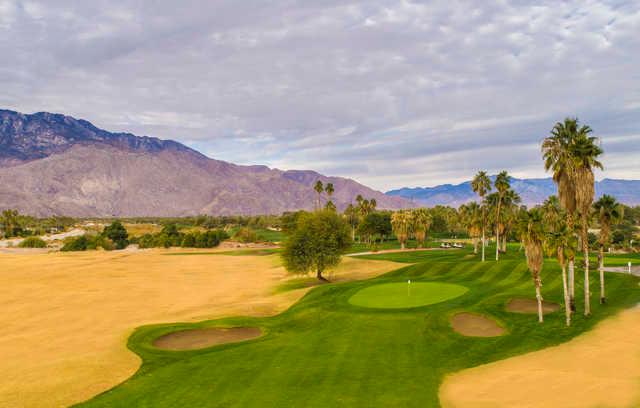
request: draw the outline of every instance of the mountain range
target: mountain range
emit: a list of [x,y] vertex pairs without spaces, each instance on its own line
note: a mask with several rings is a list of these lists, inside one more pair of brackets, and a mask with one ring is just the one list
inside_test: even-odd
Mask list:
[[359,194],[366,198],[375,198],[380,209],[394,209],[410,207],[412,203],[405,198],[383,194],[347,178],[326,176],[310,170],[296,170],[284,171],[263,166],[244,166],[210,158],[178,142],[126,133],[113,133],[96,127],[87,121],[59,114],[46,113],[24,114],[8,110],[0,110],[0,209],[13,208],[21,212],[38,216],[63,215],[82,217],[137,216],[181,216],[201,214],[223,215],[238,214],[279,214],[285,211],[314,208],[316,194],[313,187],[317,180],[334,183],[335,191],[332,198],[339,209],[345,208]]
[[[385,194],[393,196],[402,197],[412,201],[416,204],[430,207],[437,205],[447,205],[456,207],[467,202],[479,199],[471,187],[471,180],[458,184],[445,184],[432,187],[402,188],[389,191]],[[540,178],[524,179],[512,178],[511,183],[512,188],[520,195],[523,203],[529,206],[542,203],[548,196],[557,194],[557,188],[551,178]],[[618,201],[628,205],[640,205],[640,180],[605,179],[595,183],[596,197],[606,194],[616,197]],[[491,176],[492,183],[496,176]]]

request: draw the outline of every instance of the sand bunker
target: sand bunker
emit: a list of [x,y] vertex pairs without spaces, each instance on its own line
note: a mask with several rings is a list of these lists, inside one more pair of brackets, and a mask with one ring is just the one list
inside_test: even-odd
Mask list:
[[167,334],[160,337],[153,341],[153,345],[159,348],[171,350],[189,350],[203,348],[221,344],[237,342],[254,338],[261,336],[262,332],[259,328],[249,327],[237,327],[233,328],[212,328],[183,330]]
[[557,346],[461,371],[446,377],[440,389],[440,401],[444,408],[465,407],[484,407],[499,408],[522,407],[554,407],[573,408],[596,407],[640,407],[640,347],[640,309],[634,308],[601,322],[592,330],[579,336],[568,342]]
[[[517,313],[521,313],[534,314],[538,312],[537,299],[518,298],[514,298],[507,303],[506,310],[510,312]],[[560,305],[553,302],[543,301],[542,307],[543,309],[543,313],[545,314],[554,312],[560,309]]]
[[451,318],[451,324],[453,329],[457,332],[465,336],[482,337],[493,337],[502,335],[505,331],[505,329],[501,327],[492,319],[485,316],[466,312],[458,313]]

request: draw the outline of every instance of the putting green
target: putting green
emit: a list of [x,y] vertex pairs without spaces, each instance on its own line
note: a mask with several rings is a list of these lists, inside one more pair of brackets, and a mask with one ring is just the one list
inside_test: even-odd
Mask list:
[[460,296],[467,292],[468,288],[460,285],[454,284],[434,282],[413,282],[411,283],[404,282],[400,283],[392,283],[380,284],[367,287],[359,291],[349,298],[349,303],[358,306],[372,308],[387,308],[391,309],[410,308],[433,304],[437,303]]

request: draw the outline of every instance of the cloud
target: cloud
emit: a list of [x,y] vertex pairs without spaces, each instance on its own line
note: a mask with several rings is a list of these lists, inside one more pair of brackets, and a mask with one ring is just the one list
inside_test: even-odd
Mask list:
[[309,2],[267,1],[240,3],[231,0],[183,2],[179,5],[154,1],[126,2],[51,2],[0,0],[0,52],[5,57],[0,64],[0,106],[27,112],[48,110],[85,118],[104,128],[180,140],[218,159],[247,164],[266,164],[283,168],[307,168],[358,179],[380,189],[431,184],[468,179],[477,169],[508,170],[519,175],[543,176],[538,144],[557,120],[574,115],[592,126],[610,152],[604,163],[616,176],[640,177],[634,162],[623,157],[640,153],[639,127],[640,67],[640,5],[636,2],[585,1],[435,2],[376,0],[329,0]]

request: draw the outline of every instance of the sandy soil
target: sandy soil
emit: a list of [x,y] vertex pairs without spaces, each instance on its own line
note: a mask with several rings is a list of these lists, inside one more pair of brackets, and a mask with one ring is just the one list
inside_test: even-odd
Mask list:
[[235,327],[231,328],[211,328],[184,330],[173,332],[160,337],[153,341],[153,345],[159,348],[173,350],[187,350],[203,348],[221,344],[237,342],[254,338],[261,336],[262,332],[259,328],[253,327]]
[[[0,407],[60,407],[84,400],[115,385],[131,376],[139,366],[139,358],[126,348],[126,340],[134,328],[143,324],[185,321],[194,321],[231,315],[270,315],[282,311],[299,299],[309,289],[300,289],[274,295],[275,289],[287,276],[277,256],[236,256],[214,255],[168,256],[162,254],[183,251],[173,250],[115,251],[89,251],[85,253],[55,253],[30,255],[0,254],[0,328]],[[370,277],[404,266],[397,263],[346,258],[334,275],[344,280]]]
[[[537,314],[538,312],[537,299],[515,298],[509,301],[506,306],[506,310],[510,312],[516,313]],[[547,314],[556,311],[560,309],[560,305],[556,303],[543,300],[542,304],[543,314]]]
[[489,407],[493,408],[510,407],[563,407],[567,408],[600,407],[640,407],[640,326],[640,309],[635,307],[597,325],[595,329],[561,345],[535,352],[462,371],[446,378],[440,390],[440,399],[443,407]]
[[500,327],[494,320],[485,316],[466,312],[462,312],[454,315],[451,319],[452,328],[457,332],[465,336],[482,337],[493,337],[502,335],[505,331],[504,328]]

